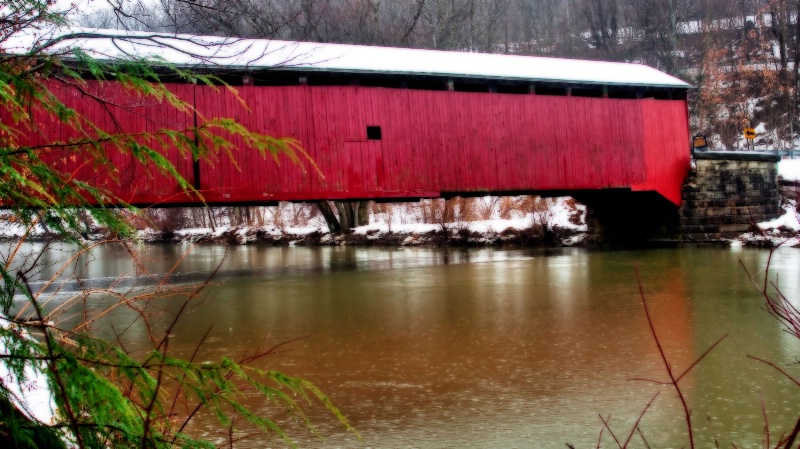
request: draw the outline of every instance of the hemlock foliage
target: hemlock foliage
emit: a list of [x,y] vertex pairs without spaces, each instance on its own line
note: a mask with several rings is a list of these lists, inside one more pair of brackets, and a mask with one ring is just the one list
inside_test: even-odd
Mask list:
[[[43,268],[37,255],[22,256],[21,242],[10,245],[0,264],[0,414],[0,446],[25,448],[42,447],[215,447],[211,442],[195,439],[185,433],[186,425],[200,410],[212,411],[233,441],[241,421],[246,428],[291,441],[272,419],[255,414],[242,404],[243,396],[255,393],[289,411],[311,427],[299,406],[308,401],[320,402],[349,430],[349,423],[318,388],[303,379],[252,367],[250,363],[271,353],[270,349],[245,355],[240,359],[201,363],[169,356],[170,331],[190,302],[201,294],[203,286],[118,290],[80,292],[54,307],[45,288],[34,288],[30,282]],[[50,87],[59,83],[82,90],[90,79],[121,84],[129,93],[161,102],[163,106],[187,112],[192,108],[162,85],[160,75],[227,88],[219,80],[180,69],[164,61],[141,58],[98,60],[73,47],[56,46],[63,38],[42,39],[24,53],[7,47],[14,34],[67,26],[67,13],[48,0],[10,0],[0,7],[0,205],[4,210],[2,220],[24,226],[29,232],[36,225],[44,226],[62,239],[79,243],[81,233],[85,231],[86,210],[96,224],[121,237],[131,237],[132,230],[117,209],[104,206],[113,203],[137,211],[105,190],[53,169],[47,162],[50,152],[68,150],[71,157],[93,162],[98,171],[110,168],[108,154],[121,151],[156,171],[172,176],[182,188],[200,196],[161,153],[164,147],[176,148],[189,157],[201,158],[229,151],[235,138],[259,152],[286,156],[296,162],[305,155],[295,141],[253,133],[231,119],[209,119],[191,129],[160,129],[133,135],[105,130],[67,106]],[[151,331],[152,351],[142,358],[129,355],[118,341],[96,339],[88,332],[93,322],[121,307],[132,309]],[[31,145],[26,137],[37,133],[43,116],[75,130],[70,139]],[[48,422],[42,422],[25,397],[33,393],[28,384],[40,378],[48,387],[38,386],[38,393],[49,389],[54,410]],[[113,305],[99,310],[83,309],[79,324],[62,327],[58,317],[71,307],[79,307],[97,295],[115,298]],[[168,317],[147,307],[152,299],[166,297],[181,304],[177,313]],[[79,252],[89,252],[94,246],[83,246]],[[44,284],[57,283],[58,274]]]

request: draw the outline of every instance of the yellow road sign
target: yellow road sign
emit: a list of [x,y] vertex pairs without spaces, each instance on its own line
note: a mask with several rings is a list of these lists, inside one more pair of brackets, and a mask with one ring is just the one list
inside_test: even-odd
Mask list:
[[707,147],[706,135],[698,134],[693,137],[693,147],[697,149],[703,149]]
[[745,128],[744,130],[744,134],[745,138],[749,140],[753,140],[756,136],[756,133],[754,129],[752,128]]

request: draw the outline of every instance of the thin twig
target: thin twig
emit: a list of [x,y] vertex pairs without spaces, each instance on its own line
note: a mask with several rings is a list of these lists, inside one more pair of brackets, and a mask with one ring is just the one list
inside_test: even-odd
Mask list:
[[747,355],[747,357],[761,362],[766,364],[776,369],[786,377],[800,387],[800,382],[789,374],[784,370],[773,363],[764,359],[759,358],[751,355]]
[[619,449],[623,448],[619,440],[610,427],[610,415],[609,417],[604,419],[602,415],[599,415],[599,416],[605,427],[609,432],[616,443]]
[[153,410],[157,402],[163,379],[164,371],[164,360],[167,355],[169,339],[167,335],[164,346],[161,352],[157,374],[156,383],[152,391],[150,400],[145,409],[145,420],[143,426],[141,445],[141,449],[148,449],[148,436],[150,432],[150,428],[152,421]]
[[[189,360],[190,363],[193,363],[198,353],[200,348],[203,344],[212,330],[213,326],[209,326],[207,330],[196,346]],[[171,416],[174,412],[178,399],[183,389],[183,380],[187,373],[183,373],[181,377],[181,381],[175,393],[171,406],[170,411],[168,416]]]
[[598,438],[598,443],[597,441],[596,449],[600,449],[602,445],[602,437],[605,430],[605,428],[601,428]]
[[770,449],[770,430],[768,416],[766,409],[766,405],[765,404],[763,391],[761,391],[760,394],[762,413],[764,420],[764,422],[765,446],[764,444],[765,449]]
[[638,434],[642,440],[646,448],[647,449],[651,449],[651,447],[645,437],[643,432],[642,431],[640,426],[637,426],[636,429]]
[[798,418],[798,420],[792,432],[787,439],[786,443],[784,447],[787,449],[791,449],[791,447],[794,443],[800,433],[800,418]]
[[657,392],[650,400],[640,414],[635,423],[624,444],[623,443],[623,448],[627,448],[627,447],[635,432],[638,428],[641,420],[654,401],[659,396],[660,392]]
[[663,363],[674,389],[682,404],[683,409],[688,432],[690,447],[694,449],[694,438],[691,420],[691,412],[681,389],[676,378],[673,373],[672,368],[668,360],[655,329],[653,321],[651,317],[644,293],[638,268],[636,268],[636,276],[640,295],[649,327],[654,338]]
[[700,356],[684,371],[681,375],[676,378],[676,382],[678,382],[687,374],[702,360],[719,344],[726,338],[729,336],[726,334],[721,337],[714,343]]

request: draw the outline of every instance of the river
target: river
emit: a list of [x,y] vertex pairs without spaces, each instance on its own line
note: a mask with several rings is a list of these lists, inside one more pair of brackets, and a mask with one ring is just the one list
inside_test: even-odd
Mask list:
[[[608,252],[579,249],[540,250],[383,248],[142,245],[133,247],[144,269],[157,275],[173,271],[172,283],[199,282],[222,263],[202,298],[179,321],[171,339],[173,351],[189,355],[210,327],[201,358],[237,357],[247,350],[291,340],[282,352],[259,362],[260,367],[277,369],[311,380],[327,393],[365,439],[362,443],[345,431],[317,405],[305,408],[323,439],[292,423],[284,424],[300,447],[487,448],[595,447],[603,425],[600,416],[610,417],[610,428],[623,440],[652,396],[662,391],[642,420],[631,447],[687,447],[683,414],[673,389],[633,378],[668,379],[646,320],[636,276],[637,270],[665,352],[679,374],[722,335],[729,336],[680,382],[691,408],[699,446],[750,447],[761,444],[764,434],[763,400],[774,444],[780,433],[790,431],[800,414],[800,389],[772,368],[747,356],[766,358],[799,377],[800,343],[764,311],[763,301],[742,265],[762,276],[770,252],[752,249],[672,249]],[[100,247],[71,264],[65,275],[75,277],[53,293],[51,308],[78,286],[126,288],[137,270],[123,247]],[[771,265],[783,292],[800,305],[800,250],[784,248],[774,253]],[[51,265],[37,276],[46,280],[75,248],[59,245],[46,249],[44,259]],[[134,352],[147,349],[146,331],[142,326],[126,333],[126,347]],[[283,447],[279,440],[245,440],[238,447]],[[214,438],[202,417],[192,431]],[[130,318],[130,311],[120,310],[112,319],[118,326]],[[94,329],[103,336],[110,332],[112,320],[106,320]],[[276,414],[268,404],[252,403],[261,413]],[[41,245],[25,245],[23,252],[42,251]],[[146,286],[160,280],[155,276],[138,280]],[[603,431],[606,447],[613,445],[608,430]]]

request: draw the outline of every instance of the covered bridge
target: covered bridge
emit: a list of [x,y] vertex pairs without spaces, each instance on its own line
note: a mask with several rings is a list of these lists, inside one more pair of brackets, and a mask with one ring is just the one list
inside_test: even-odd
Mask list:
[[[208,204],[259,204],[277,201],[344,200],[394,200],[462,195],[538,193],[547,195],[568,194],[590,203],[613,197],[599,194],[647,192],[677,206],[681,200],[681,184],[689,169],[688,83],[644,65],[508,55],[259,40],[228,40],[214,37],[99,31],[103,38],[75,39],[63,44],[80,45],[87,53],[100,57],[155,55],[177,66],[215,74],[236,89],[247,108],[229,90],[191,83],[166,83],[169,89],[196,107],[196,112],[179,113],[152,100],[134,97],[113,83],[91,82],[89,95],[109,100],[103,108],[77,90],[53,86],[68,105],[103,126],[116,126],[130,132],[161,127],[186,128],[206,117],[231,117],[254,131],[295,138],[323,173],[286,162],[278,164],[248,148],[236,148],[232,160],[225,157],[199,162],[170,149],[165,150],[181,174],[201,190]],[[182,192],[173,179],[149,172],[128,154],[112,154],[118,173],[114,179],[79,161],[63,158],[56,162],[78,177],[108,186],[117,196],[137,205],[197,204],[197,198]],[[63,139],[71,133],[55,122],[38,139]],[[18,46],[30,45],[20,38]]]

